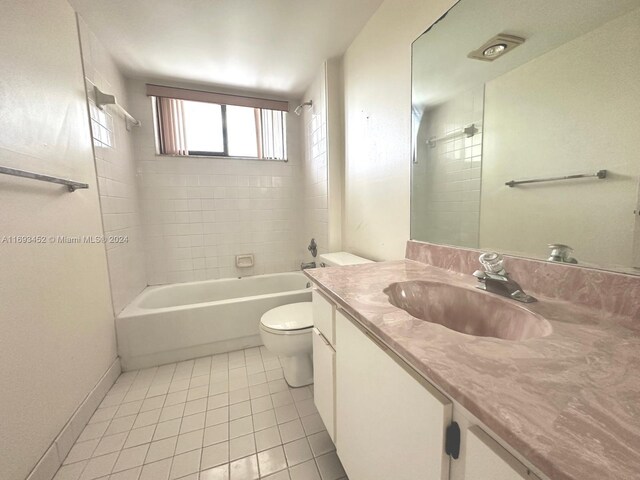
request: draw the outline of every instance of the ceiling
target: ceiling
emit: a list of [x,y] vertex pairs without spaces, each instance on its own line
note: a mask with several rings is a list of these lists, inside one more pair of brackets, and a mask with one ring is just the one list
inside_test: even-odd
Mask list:
[[139,78],[209,84],[259,92],[267,92],[292,98],[300,98],[325,59],[341,56],[383,0],[105,0],[68,0],[113,56],[125,75]]
[[[535,58],[616,18],[640,7],[639,0],[561,0],[479,0],[461,0],[443,19],[415,41],[412,50],[413,79],[412,83],[414,108],[419,113],[424,109],[438,104],[501,75]],[[478,48],[495,35],[500,33],[506,33],[526,38],[525,43],[493,62],[485,62],[467,58],[468,53]]]

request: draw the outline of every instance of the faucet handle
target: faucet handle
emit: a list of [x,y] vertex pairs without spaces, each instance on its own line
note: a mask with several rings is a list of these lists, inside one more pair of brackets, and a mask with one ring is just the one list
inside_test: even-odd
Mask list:
[[503,262],[504,260],[503,256],[496,252],[486,252],[479,257],[479,261],[483,266],[486,272],[490,274],[492,273],[494,274],[505,275],[506,272],[503,266]]
[[317,243],[315,239],[316,238],[312,238],[308,247],[307,246],[309,252],[311,252],[312,256],[315,258],[317,255]]
[[477,270],[473,272],[473,276],[477,278],[480,281],[484,281],[488,278],[486,272],[481,270]]
[[472,275],[477,278],[480,282],[485,282],[488,280],[493,280],[499,282],[505,283],[510,281],[506,274],[494,273],[480,270],[476,270]]

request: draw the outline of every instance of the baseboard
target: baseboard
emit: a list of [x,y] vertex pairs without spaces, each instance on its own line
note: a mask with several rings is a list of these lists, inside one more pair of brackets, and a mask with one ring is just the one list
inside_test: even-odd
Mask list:
[[192,359],[217,354],[263,345],[260,335],[253,335],[245,337],[182,348],[168,351],[145,355],[141,355],[129,357],[121,351],[121,362],[123,371],[127,371],[158,366]]
[[49,480],[53,478],[75,442],[87,424],[91,417],[121,373],[120,358],[116,357],[112,364],[74,412],[61,431],[28,476],[26,480]]

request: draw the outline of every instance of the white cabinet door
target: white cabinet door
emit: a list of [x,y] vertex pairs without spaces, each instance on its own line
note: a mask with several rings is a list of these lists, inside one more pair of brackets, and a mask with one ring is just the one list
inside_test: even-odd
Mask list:
[[445,429],[451,420],[452,404],[431,385],[408,372],[368,335],[338,311],[336,315],[336,335],[339,345],[336,351],[336,405],[337,451],[350,480],[446,480],[449,473],[449,458],[444,452]]
[[314,389],[314,402],[319,413],[324,423],[329,435],[335,443],[335,423],[334,419],[335,403],[335,360],[336,354],[330,344],[318,330],[314,327],[312,336],[313,340]]
[[487,434],[477,426],[472,426],[467,430],[466,441],[466,449],[461,453],[465,463],[464,474],[464,480],[531,480],[539,478],[528,471],[528,469]]
[[334,324],[335,314],[335,305],[329,301],[320,293],[316,290],[312,290],[313,315],[314,325],[330,343],[330,344],[335,346],[335,328]]

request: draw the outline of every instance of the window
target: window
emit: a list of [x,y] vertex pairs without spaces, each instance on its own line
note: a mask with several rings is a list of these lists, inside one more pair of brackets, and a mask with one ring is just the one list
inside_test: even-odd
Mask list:
[[223,106],[209,103],[188,101],[183,101],[184,113],[185,139],[187,150],[189,155],[224,155],[226,150],[224,142],[224,123],[223,118],[225,107]]
[[153,97],[154,115],[156,126],[158,152],[162,154],[182,156],[216,156],[282,160],[287,159],[286,140],[286,117],[288,104],[284,102],[202,92],[148,85],[147,94]]

